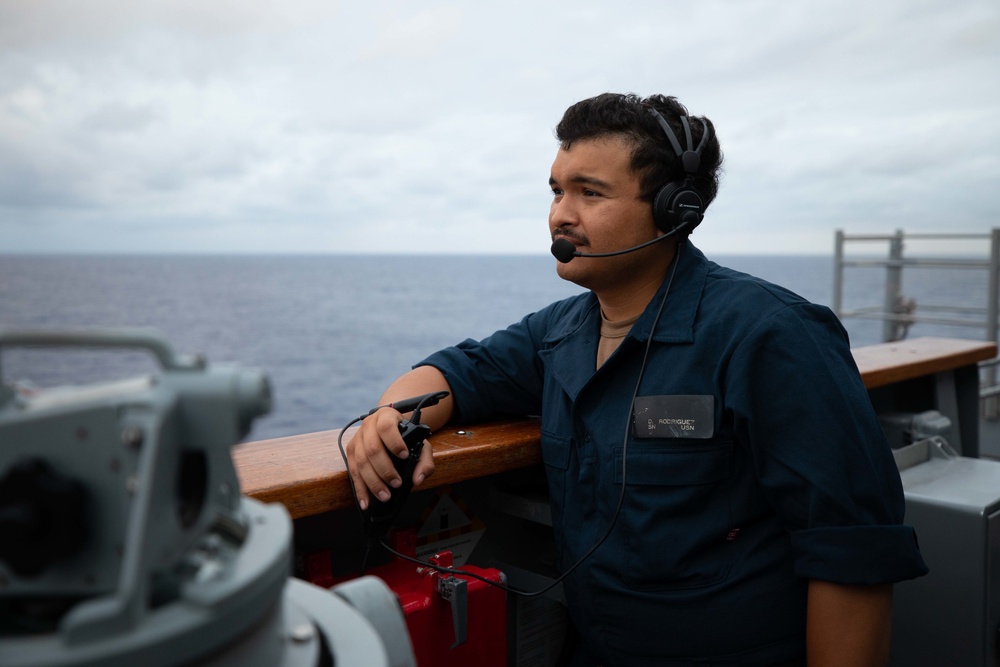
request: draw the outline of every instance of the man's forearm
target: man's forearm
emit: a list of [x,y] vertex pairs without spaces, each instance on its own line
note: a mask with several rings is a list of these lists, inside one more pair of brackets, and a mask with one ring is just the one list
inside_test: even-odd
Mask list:
[[[420,395],[440,391],[450,391],[450,386],[441,372],[436,368],[429,366],[421,366],[404,374],[391,384],[382,395],[379,404],[384,405]],[[422,408],[421,413],[421,422],[429,426],[434,431],[445,425],[452,415],[454,404],[453,398],[450,394],[436,405]]]
[[891,638],[892,612],[892,584],[869,586],[836,584],[823,581],[811,580],[808,589],[807,618],[807,654],[809,667],[841,667],[848,665],[859,667],[884,667],[888,661]]

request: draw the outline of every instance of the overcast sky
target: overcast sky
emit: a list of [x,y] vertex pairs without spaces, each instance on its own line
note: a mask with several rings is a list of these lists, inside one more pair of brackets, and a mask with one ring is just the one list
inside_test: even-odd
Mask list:
[[985,231],[1000,222],[1000,0],[720,0],[587,3],[546,0],[487,2],[335,2],[323,0],[258,1],[0,0],[0,252],[342,252],[547,253],[548,172],[556,150],[553,129],[567,105],[605,91],[671,94],[716,124],[726,158],[723,188],[693,240],[713,253],[831,253],[835,228],[851,233]]

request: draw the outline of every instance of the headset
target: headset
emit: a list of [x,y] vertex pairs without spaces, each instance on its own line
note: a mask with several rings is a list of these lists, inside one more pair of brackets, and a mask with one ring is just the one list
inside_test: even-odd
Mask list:
[[698,146],[694,148],[690,121],[686,115],[680,117],[686,140],[686,150],[682,150],[680,143],[676,135],[662,115],[650,105],[643,105],[657,121],[666,135],[676,155],[680,157],[685,173],[685,180],[668,182],[659,189],[654,197],[652,206],[653,218],[658,229],[669,234],[684,225],[690,233],[702,220],[706,208],[701,195],[694,187],[694,180],[700,165],[701,154],[711,134],[711,128],[704,120],[698,119],[702,126],[703,132]]
[[712,133],[711,128],[705,120],[698,119],[704,129],[698,147],[694,148],[690,121],[687,116],[680,116],[686,140],[687,150],[682,150],[679,140],[662,115],[648,103],[643,105],[663,129],[675,153],[681,160],[685,175],[684,180],[668,182],[659,188],[652,200],[652,214],[655,226],[662,232],[660,236],[641,244],[620,250],[602,253],[581,253],[572,242],[563,237],[554,240],[550,250],[554,257],[562,263],[567,263],[576,257],[610,257],[634,252],[663,241],[672,236],[682,232],[689,234],[703,219],[706,206],[700,193],[693,186],[700,164],[701,154]]

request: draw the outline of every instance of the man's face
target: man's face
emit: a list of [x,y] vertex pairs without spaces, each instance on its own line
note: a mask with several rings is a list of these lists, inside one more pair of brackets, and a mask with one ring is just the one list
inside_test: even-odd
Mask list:
[[[630,168],[630,147],[620,137],[608,137],[574,142],[569,150],[560,148],[551,169],[550,184],[553,194],[549,217],[549,229],[553,239],[564,237],[575,244],[578,251],[589,253],[608,252],[625,249],[652,239],[659,235],[652,218],[651,205],[639,198],[640,188],[639,178]],[[650,248],[620,256],[605,258],[575,258],[570,263],[558,263],[557,270],[561,277],[596,291],[628,281],[643,264],[651,262],[656,254],[664,252],[661,243]]]

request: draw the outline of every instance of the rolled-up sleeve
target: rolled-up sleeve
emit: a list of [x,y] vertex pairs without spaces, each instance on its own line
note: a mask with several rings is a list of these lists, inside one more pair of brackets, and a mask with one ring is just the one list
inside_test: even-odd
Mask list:
[[840,583],[863,584],[879,584],[915,578],[927,573],[927,569],[917,547],[916,535],[912,527],[904,525],[872,525],[868,526],[815,528],[796,531],[791,534],[791,540],[796,576],[806,579],[815,579]]
[[808,304],[787,307],[766,318],[741,341],[729,370],[727,400],[739,439],[750,444],[756,475],[772,508],[782,518],[791,540],[795,572],[799,577],[845,584],[879,584],[914,578],[927,573],[913,529],[903,524],[905,503],[898,470],[850,351],[846,333],[828,308]]

